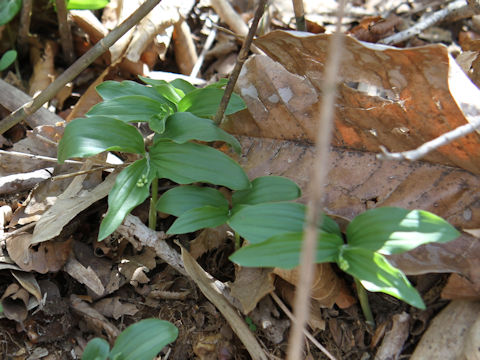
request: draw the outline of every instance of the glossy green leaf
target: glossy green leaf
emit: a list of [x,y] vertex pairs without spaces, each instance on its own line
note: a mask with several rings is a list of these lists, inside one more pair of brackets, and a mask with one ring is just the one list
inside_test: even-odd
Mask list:
[[85,348],[82,356],[82,360],[105,360],[108,358],[110,351],[110,347],[107,341],[103,339],[99,338],[95,338],[90,340]]
[[406,302],[411,305],[422,309],[426,309],[423,301],[417,290],[413,287],[404,274],[398,269],[392,266],[384,256],[364,248],[353,247],[346,245],[341,250],[337,261],[341,269],[360,280],[365,289],[374,292],[383,292]]
[[216,207],[207,205],[202,207],[194,208],[185,212],[177,218],[170,228],[168,229],[167,234],[180,234],[192,232],[204,228],[212,228],[224,224],[228,219],[229,211],[228,207]]
[[[236,232],[253,244],[260,243],[274,236],[286,233],[298,232],[302,232],[304,227],[304,220],[306,207],[302,204],[290,202],[279,202],[275,203],[265,203],[241,207],[241,209],[233,213],[228,223]],[[342,237],[339,228],[335,221],[323,214],[323,222],[320,229],[326,232]]]
[[126,328],[117,338],[110,355],[113,360],[116,356],[120,360],[151,360],[167,345],[175,341],[178,335],[178,329],[171,323],[163,320],[155,319],[144,319]]
[[17,57],[17,52],[14,50],[8,50],[1,56],[0,61],[0,71],[2,71],[8,68],[14,62]]
[[101,241],[116,230],[130,211],[145,200],[149,195],[149,188],[154,176],[154,172],[149,169],[147,159],[144,158],[135,162],[120,172],[116,179],[115,184],[109,194],[108,199],[108,211],[101,223],[98,238]]
[[[216,88],[204,88],[202,89],[197,89],[185,95],[178,104],[178,111],[183,112],[190,112],[200,117],[210,117],[215,115],[218,109],[224,90]],[[229,115],[246,108],[245,104],[241,98],[235,94],[232,95],[224,115]]]
[[130,81],[124,81],[120,82],[116,81],[105,81],[96,87],[96,90],[103,99],[105,101],[106,101],[122,97],[135,95],[140,96],[144,96],[153,100],[159,101],[164,104],[166,99],[159,94],[154,88],[143,85],[136,82]]
[[94,116],[103,115],[112,117],[125,122],[148,122],[153,116],[162,117],[174,112],[174,104],[171,104],[168,100],[164,99],[163,102],[159,100],[155,100],[149,97],[138,95],[132,95],[130,96],[124,96],[101,102],[92,107],[90,111],[85,115],[90,116]]
[[94,155],[104,151],[118,151],[141,154],[145,152],[143,139],[141,135],[134,126],[124,123],[116,119],[104,116],[93,116],[95,117],[73,119],[66,127],[64,134],[58,146],[58,162],[63,163],[65,159],[75,157],[86,157]]
[[[299,265],[303,234],[301,231],[294,233],[286,233],[274,236],[261,243],[253,244],[242,247],[229,257],[230,260],[242,266],[259,267],[277,267],[285,269],[291,269]],[[336,262],[340,248],[343,244],[342,238],[336,234],[328,233],[320,230],[317,242],[316,259],[316,263],[331,262]]]
[[458,231],[444,220],[436,215],[426,211],[420,210],[408,210],[400,208],[390,207],[383,207],[369,210],[357,216],[347,227],[346,234],[348,243],[353,246],[380,252],[385,255],[405,252],[423,244],[434,242],[444,243],[455,239],[460,235]]
[[208,119],[199,117],[187,112],[178,112],[169,116],[166,121],[165,130],[162,134],[158,134],[156,138],[161,138],[170,139],[177,143],[184,143],[191,140],[198,140],[207,142],[216,141],[222,141],[228,143],[238,153],[240,152],[241,148],[240,144],[236,138],[218,127],[214,122]]
[[156,205],[156,210],[179,217],[180,216],[187,211],[192,209],[209,205],[210,206],[221,208],[228,208],[229,204],[226,198],[222,194],[221,192],[215,189],[207,187],[189,186],[178,186],[167,191],[161,196]]
[[109,2],[109,0],[68,0],[67,5],[67,9],[70,10],[95,10],[104,8]]
[[228,83],[228,79],[226,78],[222,78],[217,81],[217,82],[207,85],[206,88],[225,88]]
[[233,190],[242,189],[249,187],[250,183],[243,169],[232,159],[223,153],[206,145],[191,143],[178,144],[168,140],[158,140],[150,149],[150,158],[153,165],[157,172],[159,178],[167,178],[181,184],[188,184],[196,182],[204,182],[228,187]]
[[255,178],[252,182],[252,188],[235,192],[232,197],[233,206],[240,204],[249,205],[253,205],[262,203],[294,200],[301,196],[301,191],[297,184],[288,178],[277,176],[264,176]]
[[183,91],[177,89],[172,85],[168,83],[164,84],[158,85],[153,86],[155,90],[161,95],[170,101],[176,104],[179,102],[184,95]]
[[171,85],[180,90],[185,94],[187,94],[197,89],[196,87],[187,81],[179,78],[180,79],[176,79],[170,82]]
[[247,206],[238,211],[229,219],[228,223],[235,231],[252,244],[263,242],[271,237],[285,233],[298,232],[303,231],[304,218],[305,212],[305,205],[291,202],[281,202],[279,203],[270,203]]
[[22,0],[0,0],[0,26],[6,24],[12,20],[14,18],[21,8],[22,4]]

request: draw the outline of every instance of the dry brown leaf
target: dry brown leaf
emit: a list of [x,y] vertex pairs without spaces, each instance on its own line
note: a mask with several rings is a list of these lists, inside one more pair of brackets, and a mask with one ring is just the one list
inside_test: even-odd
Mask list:
[[254,310],[260,300],[275,289],[273,284],[274,280],[274,276],[272,274],[272,270],[268,268],[266,269],[243,267],[239,267],[236,273],[235,280],[230,286],[231,291],[231,295],[239,301],[241,305],[243,313],[247,314]]
[[[476,359],[473,357],[463,357],[466,343],[471,336],[478,338],[478,334],[473,334],[470,332],[478,329],[478,325],[475,324],[480,317],[480,302],[476,301],[458,300],[454,300],[446,307],[431,321],[428,329],[422,337],[410,359],[413,360],[436,359],[448,360],[469,359]],[[478,355],[478,342],[475,351]]]
[[145,247],[142,253],[137,255],[123,257],[119,264],[119,270],[126,278],[132,285],[137,286],[140,282],[140,284],[144,284],[149,282],[149,278],[144,274],[156,267],[156,261],[155,259],[156,255],[155,251],[151,248]]
[[117,320],[123,316],[128,315],[133,316],[138,312],[138,308],[133,304],[120,302],[120,296],[116,296],[114,297],[101,299],[94,304],[94,308],[98,311],[103,315],[107,317],[113,318]]
[[230,228],[226,225],[222,225],[215,228],[209,228],[203,229],[200,233],[195,239],[190,242],[190,252],[193,257],[197,259],[205,253],[209,251],[217,248],[224,243],[227,237],[227,230]]
[[66,262],[70,253],[72,245],[72,238],[62,242],[57,242],[53,241],[45,242],[35,247],[31,247],[31,242],[32,234],[24,233],[8,238],[6,242],[8,254],[23,271],[35,271],[43,274],[49,272],[55,272],[60,270]]
[[[410,150],[446,132],[465,124],[480,113],[476,99],[480,98],[480,90],[473,85],[449,55],[445,46],[436,45],[407,49],[400,49],[361,42],[346,36],[344,53],[341,66],[333,144],[356,150],[378,152],[380,144],[392,151]],[[274,31],[256,40],[256,44],[276,62],[266,57],[255,56],[246,64],[238,83],[239,91],[246,102],[252,118],[248,119],[245,113],[234,116],[229,129],[237,134],[313,142],[315,138],[315,122],[317,118],[323,72],[328,47],[329,35],[298,36],[282,31]],[[459,167],[475,173],[480,173],[480,136],[475,132],[426,156],[426,160]]]
[[57,51],[58,51],[56,43],[52,40],[47,40],[43,47],[39,44],[31,47],[31,62],[33,65],[33,73],[29,82],[29,95],[33,97],[45,89],[54,81],[56,74],[54,60]]
[[16,322],[22,323],[27,318],[28,312],[27,307],[29,300],[29,295],[27,291],[19,286],[18,284],[12,283],[7,288],[3,294],[1,298],[1,304],[3,308],[3,313],[8,319],[18,321]]
[[441,294],[441,298],[453,300],[454,299],[476,300],[480,300],[480,287],[459,274],[454,273],[449,276],[446,286],[442,290]]

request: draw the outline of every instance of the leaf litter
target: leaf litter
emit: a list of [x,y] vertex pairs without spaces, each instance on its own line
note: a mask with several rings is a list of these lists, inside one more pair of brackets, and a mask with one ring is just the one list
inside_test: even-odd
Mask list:
[[[427,45],[415,48],[395,49],[346,39],[346,55],[342,63],[330,170],[326,190],[326,213],[348,220],[364,210],[379,206],[397,206],[429,210],[441,216],[460,229],[478,229],[477,173],[478,134],[474,133],[430,153],[420,162],[383,162],[375,158],[381,144],[393,152],[412,149],[435,137],[478,118],[478,90],[467,78],[478,79],[478,60],[473,53],[463,65],[466,76],[444,46],[426,44],[427,33],[410,41],[409,46]],[[54,205],[45,201],[29,220],[19,213],[8,225],[13,229],[24,218],[35,225],[34,235],[18,234],[6,240],[6,256],[2,257],[2,270],[15,265],[31,274],[46,274],[57,284],[67,278],[69,301],[60,295],[56,284],[50,286],[44,309],[33,316],[31,305],[43,308],[32,279],[22,281],[12,275],[9,282],[1,283],[5,299],[23,299],[18,314],[12,316],[25,329],[30,343],[35,343],[35,322],[47,336],[38,344],[51,344],[69,332],[72,313],[76,313],[93,333],[103,330],[112,341],[120,330],[105,317],[137,319],[148,316],[149,309],[141,306],[142,296],[155,290],[154,279],[171,279],[161,289],[163,296],[180,293],[186,288],[196,295],[196,289],[157,258],[166,251],[152,243],[149,233],[124,228],[121,232],[129,232],[128,241],[114,236],[102,251],[85,244],[98,229],[98,218],[92,222],[92,214],[102,211],[101,199],[110,188],[98,178],[89,184],[78,180],[75,193],[43,187],[31,195],[26,205],[35,205],[34,198],[51,199]],[[255,55],[248,60],[236,86],[249,109],[229,119],[226,128],[240,137],[243,153],[239,159],[251,177],[273,174],[287,176],[305,189],[309,180],[316,120],[322,95],[320,91],[329,35],[309,36],[275,31],[257,39],[255,44],[269,56]],[[458,325],[470,328],[464,344],[465,357],[474,352],[476,324],[463,322],[453,306],[456,302],[477,300],[480,287],[478,239],[464,232],[459,239],[449,244],[429,244],[403,255],[396,255],[390,259],[409,275],[429,274],[424,278],[418,277],[417,285],[427,291],[430,283],[440,282],[443,298],[452,298],[452,288],[469,300],[455,300],[441,312],[452,315]],[[258,325],[267,320],[276,325],[262,328],[266,337],[275,345],[284,342],[288,323],[264,294],[281,287],[268,270],[241,269],[226,274],[222,269],[229,251],[222,241],[232,244],[225,228],[216,232],[205,229],[192,244],[196,259],[217,278],[231,282],[232,294],[245,314],[257,308],[251,316]],[[322,308],[315,303],[310,324],[315,329],[325,329],[319,337],[337,357],[360,358],[368,353],[369,333],[363,326],[352,327],[361,317],[351,291],[351,284],[328,265],[329,276],[316,276],[319,298],[334,295]],[[185,331],[191,325],[202,335],[192,341],[184,333],[173,350],[172,358],[214,358],[221,353],[226,358],[243,358],[243,354],[219,314],[205,299],[187,295],[182,301],[150,300],[158,306],[171,305],[171,311],[161,310],[162,317],[175,321],[179,312]],[[167,59],[168,53],[161,54],[161,39],[167,39],[162,48],[168,48],[173,28],[167,26],[178,23],[177,12],[152,30],[137,29],[139,36],[130,38],[112,58],[104,57],[102,66],[123,55],[121,63],[108,67],[104,75],[94,75],[91,79],[131,78],[137,75],[165,76],[160,72],[143,70],[151,56]],[[373,5],[367,0],[365,7],[353,6],[348,9],[346,21],[364,20],[363,35],[350,31],[356,36],[368,41],[377,41],[406,26],[409,15],[425,11],[415,1],[409,11],[396,8],[401,18],[361,18],[387,10],[384,3]],[[399,356],[404,348],[410,355],[421,333],[413,335],[412,321],[394,315],[392,325],[377,353],[377,357]],[[33,128],[21,152],[55,157],[55,145],[62,131],[49,127]],[[34,161],[25,164],[2,154],[1,169],[13,175],[46,168],[53,163]],[[390,299],[374,294],[374,311],[400,314],[405,310],[416,320],[420,315],[396,302],[388,306]],[[292,29],[289,1],[274,7],[276,26]],[[335,6],[333,1],[328,7],[318,6],[310,21],[329,26]],[[186,4],[182,14],[196,21],[204,20],[210,9]],[[434,341],[439,336],[426,334],[411,358],[425,358],[422,342]],[[92,86],[90,93],[80,98],[87,103],[74,117],[82,116],[97,99],[85,101],[96,96]],[[236,52],[234,37],[216,35],[219,41],[226,38],[230,52],[220,55],[226,57]],[[48,66],[51,77],[56,75],[48,52],[35,67]],[[87,49],[108,32],[106,21],[98,38],[83,37]],[[443,304],[438,291],[428,303],[438,310]],[[115,311],[102,316],[88,302],[94,301],[97,309],[113,307]],[[49,305],[63,303],[63,313],[51,313]],[[156,256],[146,258],[148,242],[156,247]],[[442,349],[438,356],[444,358],[458,350]],[[468,317],[475,315],[466,302],[461,305]],[[281,275],[296,284],[294,272]],[[445,276],[431,273],[453,273],[445,287]],[[449,340],[458,337],[453,329],[445,335]],[[90,25],[82,24],[83,32],[92,34]],[[272,354],[282,357],[281,349],[272,347]],[[46,322],[61,324],[56,329],[46,327]],[[463,46],[465,51],[477,51],[474,45]],[[27,345],[21,341],[20,351],[28,352]],[[432,322],[432,330],[446,327]],[[288,303],[292,287],[283,296]],[[475,22],[475,14],[462,18]],[[381,331],[377,330],[377,345],[381,342]],[[144,31],[148,41],[138,40]],[[50,105],[62,109],[61,101]],[[167,218],[161,229],[169,229]],[[388,316],[383,316],[384,324],[389,324]],[[395,345],[390,334],[397,334]],[[184,272],[180,261],[176,269]],[[427,321],[436,314],[430,311]],[[176,258],[166,261],[175,265]],[[62,233],[69,226],[69,235]],[[42,140],[46,135],[52,142]],[[19,151],[17,142],[13,149]]]

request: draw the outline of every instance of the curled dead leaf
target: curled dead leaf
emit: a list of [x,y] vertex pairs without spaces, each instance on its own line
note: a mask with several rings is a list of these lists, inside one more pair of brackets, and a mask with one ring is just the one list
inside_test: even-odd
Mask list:
[[6,317],[11,320],[14,320],[20,323],[23,323],[27,317],[28,313],[27,307],[29,300],[29,293],[25,289],[21,288],[18,284],[12,283],[7,288],[1,298],[1,303],[3,308],[3,312]]

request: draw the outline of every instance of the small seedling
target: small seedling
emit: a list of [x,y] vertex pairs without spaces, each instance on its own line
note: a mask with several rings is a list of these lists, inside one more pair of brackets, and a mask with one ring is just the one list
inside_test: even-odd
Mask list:
[[7,50],[0,58],[0,72],[7,69],[11,65],[13,64],[17,57],[17,52],[14,50]]
[[[421,210],[409,210],[392,207],[384,207],[369,210],[357,216],[346,228],[346,244],[338,227],[333,221],[325,222],[328,217],[324,218],[324,224],[319,232],[316,254],[316,263],[335,262],[344,271],[354,278],[364,314],[369,322],[374,323],[363,288],[373,292],[384,292],[420,309],[425,309],[425,304],[417,291],[411,284],[401,270],[391,265],[384,255],[388,255],[402,253],[431,242],[443,243],[453,240],[459,236],[459,232],[443,219],[429,212]],[[275,235],[261,242],[255,242],[240,249],[229,258],[234,262],[244,266],[292,268],[298,266],[303,234],[298,225],[296,230]],[[243,210],[245,219],[261,216],[254,206]],[[278,224],[293,223],[294,214],[290,213],[287,218],[279,219]]]
[[[232,159],[223,153],[211,147],[194,141],[210,142],[221,141],[230,144],[235,151],[240,152],[240,144],[235,138],[218,127],[209,118],[215,114],[223,94],[224,81],[199,89],[184,80],[175,80],[170,82],[141,78],[147,85],[129,81],[118,82],[106,81],[96,88],[104,101],[96,105],[86,114],[86,118],[75,119],[68,124],[58,147],[58,160],[61,164],[65,159],[73,157],[89,157],[105,151],[116,151],[137,154],[140,158],[129,165],[117,175],[115,184],[108,196],[108,211],[100,226],[98,240],[102,240],[114,231],[132,209],[143,202],[149,195],[152,184],[152,202],[149,226],[155,228],[156,213],[154,205],[157,201],[157,179],[166,178],[180,184],[203,182],[223,186],[237,190],[248,188],[250,183],[243,169]],[[130,123],[146,122],[155,133],[153,145],[146,149],[143,138],[137,128]],[[241,98],[234,94],[229,103],[226,114],[231,114],[246,107]]]
[[157,319],[144,319],[128,327],[118,336],[111,351],[108,342],[100,338],[94,338],[87,344],[81,360],[151,360],[167,345],[175,341],[178,335],[178,330],[174,325],[169,322]]

